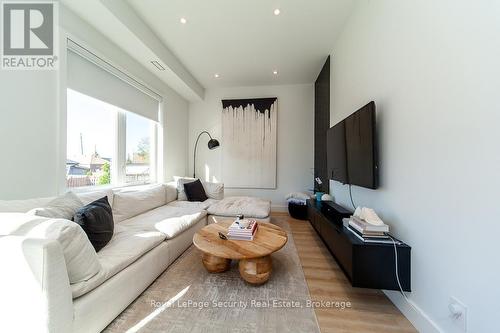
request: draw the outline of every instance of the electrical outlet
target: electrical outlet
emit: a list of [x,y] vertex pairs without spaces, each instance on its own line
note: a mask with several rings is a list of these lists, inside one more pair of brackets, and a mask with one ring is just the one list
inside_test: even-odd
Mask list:
[[448,306],[450,313],[451,318],[454,324],[464,332],[467,332],[467,307],[460,301],[454,297],[450,297],[449,305]]

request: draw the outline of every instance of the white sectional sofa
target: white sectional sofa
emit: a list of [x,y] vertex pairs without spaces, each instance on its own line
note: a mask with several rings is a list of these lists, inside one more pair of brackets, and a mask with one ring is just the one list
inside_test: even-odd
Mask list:
[[[114,235],[110,242],[96,255],[101,267],[97,273],[87,280],[70,284],[66,259],[59,241],[20,235],[11,230],[0,234],[0,254],[5,271],[0,276],[0,312],[3,316],[0,331],[38,332],[100,332],[164,271],[171,263],[191,245],[194,233],[207,223],[206,203],[178,202],[175,184],[161,185],[162,191],[153,191],[149,188],[129,188],[113,191],[87,193],[78,195],[84,204],[88,203],[106,195],[113,208],[115,222]],[[43,206],[54,198],[4,202],[0,203],[0,212],[26,212],[33,208]],[[10,219],[14,220],[15,214],[0,214],[0,232]],[[17,230],[26,229],[40,217],[24,218]]]
[[[91,248],[93,252],[80,264],[82,253],[88,250],[88,244],[79,245],[76,235],[82,230],[76,223],[66,220],[42,218],[26,214],[30,209],[43,206],[54,198],[48,198],[17,201],[0,201],[0,257],[4,269],[0,276],[0,313],[2,317],[0,331],[39,332],[100,332],[136,298],[177,258],[191,245],[194,233],[207,224],[207,209],[212,205],[220,202],[212,197],[220,198],[220,194],[209,195],[210,199],[202,203],[177,200],[178,193],[176,182],[165,184],[77,194],[84,205],[107,195],[112,208],[115,225],[112,240],[97,253]],[[75,269],[85,271],[88,259],[93,256],[98,267],[88,278],[72,282]],[[74,237],[71,241],[44,237],[45,226],[57,228],[59,237],[69,237],[71,228]],[[82,246],[82,251],[75,251],[74,246]],[[215,191],[221,191],[220,185]]]

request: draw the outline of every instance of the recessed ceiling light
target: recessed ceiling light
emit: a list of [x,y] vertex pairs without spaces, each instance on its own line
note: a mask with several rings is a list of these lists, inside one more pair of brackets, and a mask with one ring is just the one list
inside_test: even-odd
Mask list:
[[280,15],[280,8],[279,10],[278,8],[274,10],[274,15],[276,16]]
[[187,19],[183,17],[182,18],[181,16],[180,21],[182,24],[186,24],[187,23]]
[[215,78],[219,78],[221,76],[217,73],[215,74],[214,75]]
[[278,75],[278,71],[277,70],[273,70],[273,74],[276,75]]

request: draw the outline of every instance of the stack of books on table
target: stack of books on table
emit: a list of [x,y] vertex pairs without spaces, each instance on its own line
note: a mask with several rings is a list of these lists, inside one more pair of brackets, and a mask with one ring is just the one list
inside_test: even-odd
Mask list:
[[351,216],[349,219],[347,229],[353,233],[357,238],[366,243],[387,243],[391,244],[394,242],[388,234],[389,230],[389,226],[385,224],[377,224],[377,225],[369,223],[355,216]]
[[231,240],[245,240],[252,241],[257,230],[258,225],[255,220],[249,220],[239,219],[232,223],[228,230],[227,238]]

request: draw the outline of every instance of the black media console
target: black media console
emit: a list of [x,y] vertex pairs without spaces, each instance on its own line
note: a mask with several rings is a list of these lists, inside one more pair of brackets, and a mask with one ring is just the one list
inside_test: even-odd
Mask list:
[[[365,243],[358,238],[343,226],[342,218],[351,216],[352,212],[332,202],[318,202],[314,200],[308,200],[308,214],[311,224],[318,233],[346,275],[353,287],[358,287],[391,290],[399,290],[396,276],[395,253],[393,244]],[[398,265],[398,270],[401,286],[404,291],[411,291],[411,283],[410,279],[411,273],[411,247],[403,243],[397,245]]]

